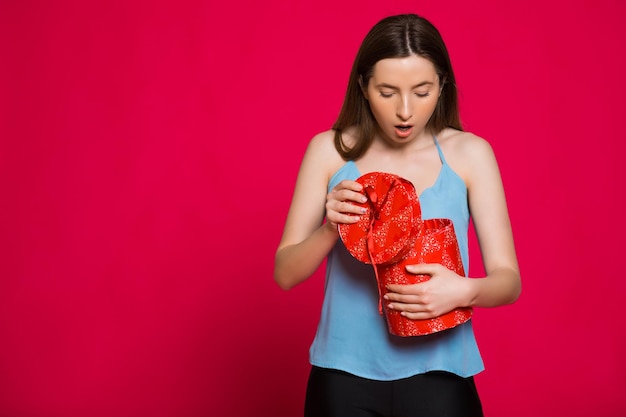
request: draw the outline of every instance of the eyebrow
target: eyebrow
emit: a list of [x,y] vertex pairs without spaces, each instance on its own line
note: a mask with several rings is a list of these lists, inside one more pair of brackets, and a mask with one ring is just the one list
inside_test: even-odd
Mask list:
[[[381,88],[387,88],[397,90],[399,90],[399,88],[395,86],[385,83],[380,83],[376,85],[376,87]],[[434,83],[430,81],[424,81],[414,86],[410,89],[413,89],[428,85],[434,85]]]

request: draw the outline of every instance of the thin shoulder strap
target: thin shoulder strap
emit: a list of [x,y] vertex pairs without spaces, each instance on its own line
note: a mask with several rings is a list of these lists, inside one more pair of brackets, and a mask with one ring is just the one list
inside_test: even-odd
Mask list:
[[435,135],[433,135],[434,140],[439,156],[441,161],[443,165],[447,165],[444,155],[441,148]]

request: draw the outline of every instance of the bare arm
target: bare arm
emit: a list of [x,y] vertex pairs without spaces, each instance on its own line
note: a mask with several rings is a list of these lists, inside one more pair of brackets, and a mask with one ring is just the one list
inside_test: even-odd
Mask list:
[[[281,288],[289,289],[305,280],[314,273],[333,247],[338,239],[337,222],[357,222],[356,218],[346,213],[358,214],[359,208],[346,201],[364,198],[359,192],[362,186],[353,181],[344,181],[327,194],[328,180],[341,161],[332,144],[332,139],[328,131],[313,138],[307,149],[300,168],[291,205],[288,214],[282,238],[275,256],[274,278]],[[327,221],[323,222],[326,213]]]
[[490,145],[482,139],[474,137],[466,146],[470,155],[471,164],[468,179],[468,194],[470,210],[481,250],[486,276],[482,278],[469,280],[470,288],[466,305],[486,307],[492,307],[511,303],[517,300],[521,291],[521,284],[520,275],[505,195],[497,162]]

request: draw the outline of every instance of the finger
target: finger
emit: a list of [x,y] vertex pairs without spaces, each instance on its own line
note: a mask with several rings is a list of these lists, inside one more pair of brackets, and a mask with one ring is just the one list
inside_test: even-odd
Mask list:
[[422,311],[412,312],[402,311],[400,314],[404,317],[405,317],[412,320],[422,320],[431,319],[439,316],[435,313],[430,311]]
[[410,273],[418,275],[433,275],[438,272],[441,265],[437,263],[421,263],[417,264],[406,265],[406,270]]
[[367,209],[351,203],[345,202],[338,202],[329,202],[326,207],[327,213],[327,217],[333,221],[338,222],[345,222],[349,220],[350,223],[357,222],[360,218],[360,216],[366,213]]
[[386,305],[388,309],[396,311],[403,315],[410,314],[408,315],[425,314],[432,315],[434,312],[429,306],[428,304],[414,303],[407,303],[409,304],[401,303],[389,303]]
[[348,202],[344,201],[337,204],[338,211],[342,213],[350,213],[358,215],[364,214],[367,212],[367,208]]
[[341,189],[346,189],[351,190],[357,192],[359,192],[363,190],[363,186],[359,183],[355,181],[351,180],[343,180],[335,186],[334,189],[340,190]]
[[353,224],[358,222],[362,218],[358,215],[339,213],[336,212],[332,214],[330,212],[327,216],[328,221],[335,224]]
[[338,189],[333,191],[331,194],[331,198],[335,200],[342,201],[352,201],[358,203],[363,203],[367,202],[367,197],[363,194],[357,191],[346,189]]
[[405,294],[406,295],[419,295],[423,292],[420,287],[426,282],[422,283],[412,284],[409,285],[403,284],[389,284],[385,287],[389,292],[386,294],[393,298],[397,295]]
[[[421,295],[413,293],[409,294],[405,294],[396,292],[389,292],[383,296],[384,299],[391,302],[395,302],[407,304],[412,303],[418,303],[422,302]],[[400,287],[406,287],[405,285]]]

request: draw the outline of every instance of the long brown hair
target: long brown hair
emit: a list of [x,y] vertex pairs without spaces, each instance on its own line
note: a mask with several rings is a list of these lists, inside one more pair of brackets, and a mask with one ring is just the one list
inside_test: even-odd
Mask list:
[[[361,89],[361,84],[366,87],[373,73],[374,65],[382,59],[406,57],[416,55],[430,60],[435,67],[442,90],[435,110],[425,128],[437,134],[446,127],[462,130],[459,114],[456,82],[447,49],[439,32],[427,19],[414,14],[405,14],[383,18],[368,32],[359,49],[351,71],[346,94],[340,113],[333,127],[335,147],[344,160],[357,160],[367,151],[373,140],[377,125]],[[357,127],[357,142],[349,148],[343,141],[342,132],[353,126]]]

